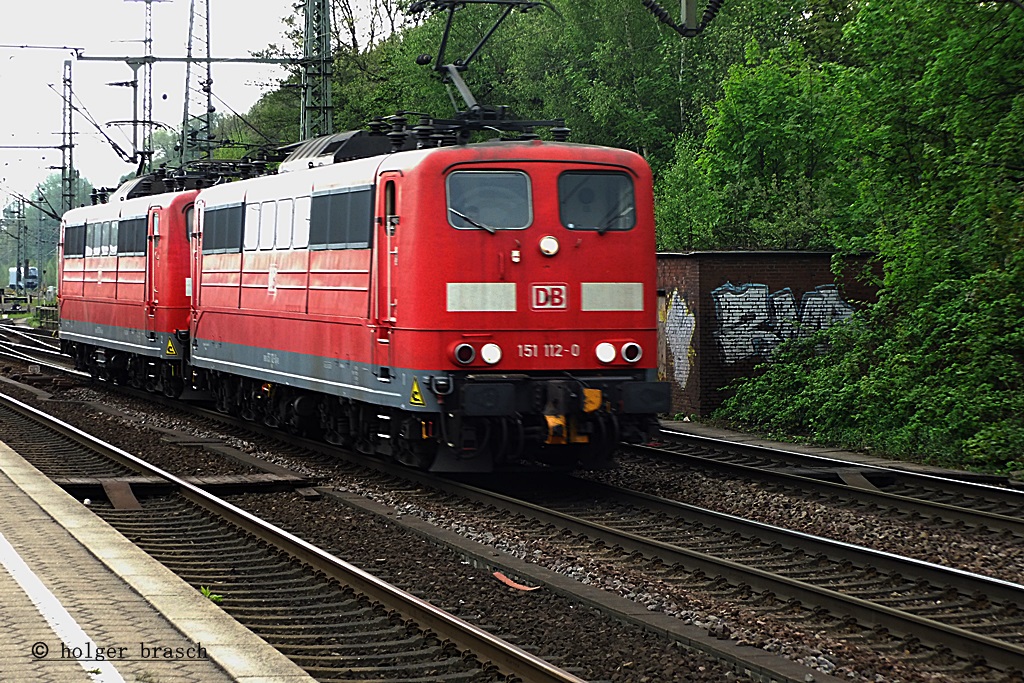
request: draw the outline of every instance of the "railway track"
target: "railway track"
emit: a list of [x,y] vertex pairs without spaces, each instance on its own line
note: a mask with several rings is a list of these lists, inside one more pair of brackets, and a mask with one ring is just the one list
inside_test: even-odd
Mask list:
[[[753,595],[759,590],[769,611],[790,600],[799,600],[815,612],[825,608],[833,614],[823,621],[856,634],[855,639],[874,639],[879,647],[918,647],[922,641],[938,661],[946,650],[960,654],[961,660],[949,665],[950,670],[992,666],[1010,671],[1024,664],[1024,632],[1017,606],[1024,597],[1024,587],[1014,583],[777,528],[619,489],[576,480],[556,487],[561,491],[574,490],[579,499],[557,503],[523,503],[526,498],[537,495],[538,485],[531,480],[507,498],[429,477],[420,479],[404,470],[381,467],[395,476],[414,479],[433,490],[441,489],[482,505],[471,514],[486,528],[488,516],[497,520],[512,515],[557,529],[556,538],[570,531],[573,553],[585,553],[587,546],[597,545],[602,560],[610,547],[661,564],[668,576],[679,571],[691,573],[697,585]],[[989,671],[976,679],[960,670],[965,680],[988,680]],[[682,532],[680,528],[698,521],[695,531]],[[733,587],[714,587],[725,578]],[[997,516],[981,512],[980,517],[988,521]]]
[[[579,683],[579,678],[433,606],[207,492],[195,484],[158,469],[132,455],[102,442],[21,402],[0,394],[0,424],[17,425],[17,430],[5,429],[5,434],[18,434],[8,443],[44,472],[60,478],[75,477],[101,480],[114,503],[98,503],[93,508],[128,537],[197,586],[216,585],[230,596],[223,608],[322,681],[349,680],[355,677],[470,681],[504,680],[511,675],[525,681]],[[148,500],[141,506],[125,482],[140,474],[161,479],[177,491],[172,495]]]
[[547,488],[526,481],[501,493],[456,483],[441,485],[450,494],[476,501],[484,512],[481,528],[514,514],[525,527],[548,528],[547,541],[570,544],[574,554],[585,555],[597,563],[629,557],[648,568],[657,582],[682,588],[730,592],[761,605],[767,612],[796,599],[810,610],[829,610],[829,616],[818,615],[819,628],[840,628],[859,639],[871,638],[880,625],[904,644],[921,642],[938,652],[947,650],[976,665],[979,656],[994,669],[1013,670],[1024,664],[1024,624],[1018,605],[1024,602],[1024,586],[778,528],[622,489],[569,478]]
[[[641,613],[637,619],[635,606],[627,599],[570,581],[567,589],[554,574],[532,581],[532,568],[511,565],[490,547],[456,538],[448,530],[434,528],[429,534],[410,517],[375,507],[371,500],[345,492],[378,485],[365,480],[383,479],[393,492],[408,489],[407,469],[353,455],[353,465],[341,465],[338,450],[326,444],[292,439],[280,431],[261,428],[250,422],[239,423],[223,415],[167,403],[167,412],[156,418],[130,406],[131,399],[97,397],[105,411],[127,409],[129,418],[162,435],[159,440],[173,444],[189,442],[220,452],[222,446],[212,444],[227,434],[258,433],[285,444],[266,447],[299,460],[296,469],[318,471],[333,481],[356,479],[357,483],[323,488],[324,500],[313,507],[297,502],[294,494],[247,495],[237,503],[264,516],[270,515],[278,524],[324,547],[337,548],[339,539],[332,533],[335,520],[350,518],[356,509],[362,516],[382,519],[388,529],[380,532],[393,535],[391,528],[400,527],[415,537],[426,536],[442,556],[454,553],[469,560],[454,564],[496,568],[513,577],[531,577],[531,582],[548,590],[530,594],[533,607],[522,613],[517,600],[487,591],[488,599],[483,605],[473,583],[465,584],[465,592],[452,585],[438,591],[447,576],[459,582],[460,569],[437,567],[441,581],[410,573],[409,562],[397,562],[393,552],[373,550],[359,562],[400,585],[439,604],[450,605],[464,617],[476,622],[481,614],[493,614],[482,624],[527,646],[544,649],[546,658],[558,662],[566,658],[563,647],[571,648],[570,670],[638,667],[635,673],[620,672],[614,678],[625,681],[655,680],[674,671],[688,681],[750,680],[795,683],[806,681],[810,671],[804,664],[706,635],[700,627],[683,625],[662,615]],[[212,428],[192,426],[216,422],[214,438],[172,436],[162,425],[175,424],[190,433]],[[417,567],[413,572],[437,565],[438,560],[418,560],[419,548],[406,550]],[[671,635],[659,644],[643,634],[667,632]],[[190,419],[188,427],[181,424],[184,413],[201,413],[203,417]],[[393,539],[376,541],[392,549],[402,545]],[[818,672],[816,680],[831,683],[836,679]],[[571,634],[589,633],[586,646]],[[639,668],[644,660],[661,660],[661,664]],[[371,529],[377,524],[365,518],[359,526]],[[609,675],[600,673],[589,680],[610,680]],[[145,398],[164,404],[162,397],[146,394]],[[90,412],[71,407],[67,412],[77,415]],[[590,606],[594,611],[576,609],[579,604]],[[296,518],[306,522],[295,529]],[[120,429],[124,437],[135,431]],[[473,575],[460,578],[473,582]],[[375,477],[370,468],[382,472]],[[343,521],[342,527],[356,530]],[[602,658],[615,657],[604,664]]]
[[792,531],[620,489],[574,481],[575,501],[552,495],[535,498],[533,514],[547,521],[560,520],[562,525],[611,545],[619,545],[671,564],[698,568],[707,575],[721,575],[732,581],[853,616],[869,624],[881,624],[966,655],[981,654],[996,666],[1013,667],[1024,661],[1024,634],[1016,607],[1024,598],[1023,586]]
[[59,351],[60,345],[58,337],[54,331],[47,331],[20,325],[16,325],[8,321],[0,324],[0,343],[22,344],[34,348],[41,348]]
[[881,465],[744,443],[666,430],[662,430],[662,439],[657,446],[628,446],[622,462],[627,466],[637,458],[655,462],[664,468],[665,477],[672,477],[674,473],[696,469],[721,472],[731,477],[745,478],[792,491],[812,492],[833,501],[845,500],[861,505],[916,515],[922,519],[1009,533],[1024,537],[1024,488],[1010,486],[1006,477],[955,472],[947,470],[914,471],[901,467]]
[[[1019,645],[1021,620],[1013,608],[1020,600],[1020,586],[932,567],[921,562],[898,563],[886,553],[860,555],[862,549],[828,550],[809,548],[799,535],[782,535],[767,543],[762,540],[777,531],[754,525],[742,542],[743,533],[727,526],[725,532],[700,531],[687,534],[694,541],[688,552],[678,552],[685,539],[654,532],[651,519],[671,519],[670,528],[681,526],[680,517],[689,523],[696,511],[682,506],[671,512],[651,509],[633,500],[602,509],[616,496],[608,489],[594,489],[574,500],[562,499],[522,501],[495,499],[492,494],[450,490],[457,482],[441,483],[429,477],[421,481],[404,469],[378,466],[395,478],[394,488],[403,490],[403,510],[429,510],[428,516],[444,517],[442,509],[471,517],[477,528],[497,528],[516,519],[514,534],[535,538],[541,546],[560,547],[566,555],[581,557],[580,564],[634,566],[651,583],[669,591],[698,592],[725,597],[767,617],[790,619],[802,630],[830,633],[888,656],[917,661],[917,665],[961,681],[1014,680],[1010,672],[1021,665]],[[609,520],[625,520],[613,537],[603,536]],[[695,564],[694,556],[704,563],[711,547],[722,555],[709,564]],[[486,564],[494,553],[480,550],[475,561]],[[409,490],[400,480],[420,482],[424,491]],[[910,597],[902,605],[892,597],[904,593]],[[309,444],[312,450],[332,451],[323,444]],[[572,483],[580,493],[593,484]],[[723,524],[715,520],[702,523],[709,529]],[[851,596],[842,596],[843,587],[853,586]],[[534,508],[544,507],[543,517]],[[724,534],[716,541],[713,533]]]
[[58,340],[34,333],[26,333],[27,328],[16,327],[9,325],[0,325],[0,356],[12,360],[31,363],[41,363],[62,371],[73,369],[73,364],[70,359],[60,353]]

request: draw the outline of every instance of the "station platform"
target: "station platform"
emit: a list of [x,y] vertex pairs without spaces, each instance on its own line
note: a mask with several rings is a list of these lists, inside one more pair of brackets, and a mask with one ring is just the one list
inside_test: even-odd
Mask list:
[[50,481],[14,451],[0,441],[0,647],[0,679],[5,683],[215,683],[235,681],[247,683],[306,683],[314,681],[303,670],[133,544],[86,507]]

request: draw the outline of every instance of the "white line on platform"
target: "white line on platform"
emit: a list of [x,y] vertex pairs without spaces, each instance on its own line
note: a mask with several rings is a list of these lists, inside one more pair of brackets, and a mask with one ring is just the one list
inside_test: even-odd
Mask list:
[[47,652],[54,657],[39,657],[42,651],[35,648],[46,643],[36,643],[31,652],[26,652],[24,656],[35,656],[44,667],[46,659],[55,660],[59,657],[70,660],[73,656],[95,683],[126,683],[111,661],[101,661],[75,656],[75,653],[96,653],[97,646],[59,601],[24,561],[4,535],[0,532],[0,563],[25,592],[62,643],[61,653]]

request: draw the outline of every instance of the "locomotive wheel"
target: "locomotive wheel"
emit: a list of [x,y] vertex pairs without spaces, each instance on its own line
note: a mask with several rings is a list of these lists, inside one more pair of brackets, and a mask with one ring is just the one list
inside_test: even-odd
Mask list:
[[135,389],[140,390],[144,387],[145,371],[145,366],[141,364],[137,356],[133,355],[129,361],[128,366],[128,385]]
[[184,383],[179,376],[171,376],[164,379],[162,386],[164,395],[170,398],[176,398],[180,396],[184,389]]
[[527,444],[525,430],[522,420],[518,418],[514,419],[508,418],[495,418],[496,427],[493,431],[493,441],[492,448],[494,461],[502,463],[513,463],[519,461],[522,457]]
[[579,462],[586,467],[601,469],[609,466],[613,459],[612,457],[621,440],[621,432],[617,417],[611,414],[598,416],[596,433],[590,443],[582,446],[583,450]]
[[118,353],[112,355],[108,366],[108,376],[109,380],[118,385],[122,385],[128,382],[129,376],[130,358],[124,354]]
[[405,466],[423,470],[427,470],[434,461],[436,454],[436,444],[432,443],[421,443],[412,444],[404,440],[400,440],[393,456],[396,461]]
[[231,402],[229,401],[227,384],[219,378],[213,379],[213,391],[215,402],[215,407],[217,411],[226,414],[231,414]]
[[175,366],[170,363],[164,363],[160,369],[162,393],[169,398],[176,398],[180,396],[184,389],[184,382],[176,371]]

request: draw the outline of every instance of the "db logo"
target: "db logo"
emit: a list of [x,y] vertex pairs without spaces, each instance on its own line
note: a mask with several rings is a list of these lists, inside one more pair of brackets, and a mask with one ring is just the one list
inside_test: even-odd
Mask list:
[[533,284],[531,290],[531,308],[536,309],[567,309],[568,289],[567,284]]

